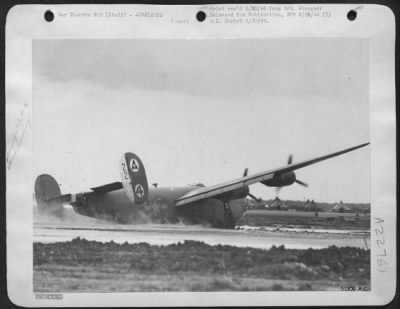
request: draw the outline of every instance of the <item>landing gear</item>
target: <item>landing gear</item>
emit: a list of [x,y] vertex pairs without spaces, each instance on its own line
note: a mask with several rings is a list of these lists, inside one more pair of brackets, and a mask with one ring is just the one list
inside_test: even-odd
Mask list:
[[224,211],[224,225],[223,227],[227,229],[234,229],[235,225],[235,221],[228,201],[224,201],[223,203]]

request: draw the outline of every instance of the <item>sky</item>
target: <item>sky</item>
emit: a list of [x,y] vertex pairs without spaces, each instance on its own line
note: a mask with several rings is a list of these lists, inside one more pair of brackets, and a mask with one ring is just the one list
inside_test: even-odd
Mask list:
[[[210,185],[240,177],[247,166],[250,174],[286,165],[288,154],[293,154],[295,162],[322,155],[369,141],[369,68],[368,41],[363,39],[307,39],[279,39],[258,40],[58,40],[33,40],[33,146],[35,174],[49,173],[57,179],[63,193],[84,191],[91,187],[119,180],[118,162],[122,154],[129,151],[138,154],[145,166],[149,183],[157,182],[161,186],[176,186],[199,182]],[[297,177],[310,184],[308,189],[295,184],[280,191],[279,197],[283,199],[312,199],[323,202],[370,202],[370,151],[369,147],[296,171]],[[275,197],[275,189],[256,184],[250,188],[252,194],[266,199]]]

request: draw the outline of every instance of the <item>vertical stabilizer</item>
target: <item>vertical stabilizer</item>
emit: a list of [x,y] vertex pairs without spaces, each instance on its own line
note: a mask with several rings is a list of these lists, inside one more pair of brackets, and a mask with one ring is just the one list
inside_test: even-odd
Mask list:
[[144,166],[142,162],[138,156],[132,153],[127,152],[123,155],[120,162],[120,171],[122,183],[127,196],[132,203],[137,204],[142,204],[147,200],[148,196],[148,186],[147,179]]
[[59,200],[59,198],[65,199],[66,196],[62,196],[60,188],[56,180],[51,176],[47,174],[42,174],[36,178],[34,190],[35,190],[35,196],[38,208],[39,211],[44,212],[52,213],[56,215],[61,215],[63,210],[63,201]]

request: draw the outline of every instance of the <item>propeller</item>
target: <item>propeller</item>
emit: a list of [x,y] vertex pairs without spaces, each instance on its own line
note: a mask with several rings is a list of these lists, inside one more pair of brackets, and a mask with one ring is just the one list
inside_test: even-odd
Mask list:
[[[295,182],[300,185],[304,187],[308,188],[309,186],[306,182],[296,179],[295,178]],[[287,165],[291,165],[293,161],[293,154],[289,154],[287,162]],[[275,190],[276,195],[278,196],[282,187],[276,187]]]
[[[261,198],[258,198],[250,193],[249,193],[246,195],[250,197],[257,202],[260,202],[261,200]],[[243,173],[243,177],[246,177],[248,174],[248,168],[245,168]]]
[[292,164],[293,156],[291,153],[288,158],[287,165],[291,165]]
[[[309,186],[306,182],[296,179],[295,182],[300,185],[304,187],[308,188]],[[289,166],[292,162],[293,160],[293,156],[291,153],[288,158],[288,164]]]
[[248,193],[248,197],[249,196],[253,199],[258,202],[261,201],[261,198],[258,198],[253,195],[250,193]]
[[308,184],[300,180],[296,179],[295,182],[300,185],[307,188],[310,186]]

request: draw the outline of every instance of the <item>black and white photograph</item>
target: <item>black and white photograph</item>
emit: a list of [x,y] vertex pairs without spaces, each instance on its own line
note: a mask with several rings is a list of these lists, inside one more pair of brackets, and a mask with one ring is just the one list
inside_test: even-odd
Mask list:
[[[7,207],[22,209],[20,191],[29,196],[23,208],[31,213],[29,230],[32,274],[29,285],[36,300],[54,299],[89,293],[123,293],[127,295],[145,292],[228,292],[262,292],[273,293],[322,291],[367,294],[372,292],[371,270],[377,262],[382,271],[390,268],[387,261],[376,262],[376,226],[385,226],[383,216],[371,214],[378,211],[373,164],[377,162],[374,141],[380,138],[372,124],[375,118],[373,82],[376,72],[371,64],[371,41],[364,36],[335,36],[277,35],[261,37],[218,34],[218,23],[237,28],[246,23],[273,23],[276,14],[289,17],[290,8],[272,9],[265,6],[236,6],[236,10],[221,6],[204,6],[204,21],[193,15],[194,30],[207,29],[201,38],[182,35],[114,37],[67,35],[56,37],[52,31],[68,32],[68,28],[52,29],[49,36],[33,36],[31,40],[30,96],[20,95],[16,86],[9,87],[9,95],[18,103],[6,105],[13,120],[7,119],[7,165],[9,188]],[[99,31],[89,23],[91,19],[110,19],[145,18],[144,25],[167,15],[161,7],[153,7],[146,16],[144,6],[124,11],[75,6],[69,11],[52,9],[54,27],[60,19],[87,20],[89,31]],[[310,6],[293,8],[293,14],[311,13],[322,20],[331,11]],[[18,176],[28,170],[29,187],[18,186]],[[169,23],[187,23],[177,17]]]

